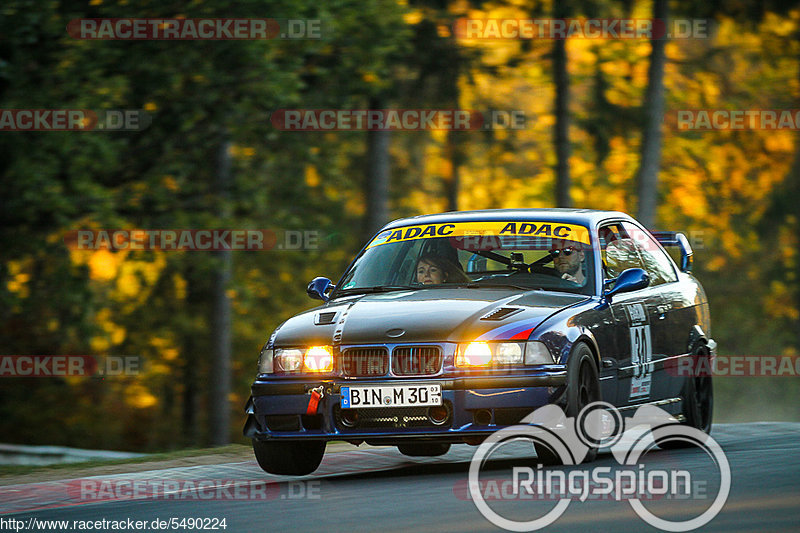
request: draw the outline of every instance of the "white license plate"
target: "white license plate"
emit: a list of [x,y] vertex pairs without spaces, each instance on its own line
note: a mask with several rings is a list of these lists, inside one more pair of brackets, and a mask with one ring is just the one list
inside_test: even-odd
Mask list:
[[357,386],[341,386],[341,408],[365,408],[398,407],[437,406],[442,405],[441,384],[435,383],[433,384],[383,385]]

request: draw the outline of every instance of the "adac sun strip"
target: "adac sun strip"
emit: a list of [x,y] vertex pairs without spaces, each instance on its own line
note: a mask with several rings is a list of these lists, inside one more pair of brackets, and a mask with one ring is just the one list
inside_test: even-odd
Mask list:
[[553,222],[549,221],[492,221],[488,222],[459,222],[405,226],[381,232],[370,242],[367,248],[398,242],[427,238],[477,236],[487,235],[508,236],[523,236],[569,240],[586,244],[590,244],[589,233],[586,227],[579,225]]

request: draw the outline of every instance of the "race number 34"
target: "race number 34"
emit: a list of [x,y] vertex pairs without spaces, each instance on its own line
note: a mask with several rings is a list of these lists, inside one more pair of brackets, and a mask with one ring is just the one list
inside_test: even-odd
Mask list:
[[650,325],[630,326],[631,344],[631,362],[633,366],[633,374],[631,380],[631,385],[630,398],[632,399],[645,397],[649,396],[651,381],[651,371],[652,347]]

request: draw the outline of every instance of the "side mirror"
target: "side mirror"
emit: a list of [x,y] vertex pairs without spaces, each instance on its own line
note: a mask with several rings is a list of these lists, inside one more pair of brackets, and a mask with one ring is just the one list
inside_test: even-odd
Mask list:
[[307,293],[309,297],[327,302],[329,299],[328,293],[335,288],[330,279],[323,277],[316,277],[307,285]]
[[608,302],[616,294],[635,291],[645,288],[649,285],[650,279],[647,273],[642,268],[629,268],[622,272],[616,279],[613,288],[604,292],[603,296]]

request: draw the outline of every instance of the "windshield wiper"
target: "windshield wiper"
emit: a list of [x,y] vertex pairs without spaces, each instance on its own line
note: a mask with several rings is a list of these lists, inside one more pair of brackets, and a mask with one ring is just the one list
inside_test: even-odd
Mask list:
[[458,284],[458,287],[471,288],[504,288],[521,290],[525,291],[536,290],[543,290],[538,287],[527,287],[513,284],[499,283],[485,283],[474,282],[468,283]]
[[403,290],[416,290],[421,287],[401,286],[374,286],[372,287],[358,287],[343,289],[336,291],[336,296],[345,295],[376,293],[389,292]]

